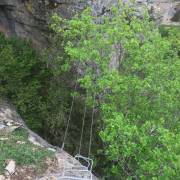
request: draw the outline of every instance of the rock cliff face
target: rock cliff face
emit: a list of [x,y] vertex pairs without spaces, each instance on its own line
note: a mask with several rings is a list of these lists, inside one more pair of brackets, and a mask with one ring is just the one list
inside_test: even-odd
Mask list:
[[[57,12],[66,17],[71,17],[75,12],[83,10],[87,5],[93,6],[95,15],[100,15],[104,13],[112,4],[117,2],[117,0],[0,0],[0,31],[3,32],[8,36],[12,35],[16,35],[27,38],[31,39],[36,46],[42,46],[47,44],[47,38],[46,38],[48,30],[47,25],[47,21],[49,14],[54,13],[52,12]],[[179,0],[136,0],[137,7],[141,8],[143,5],[147,5],[152,14],[155,19],[164,24],[175,24],[180,21],[179,17],[180,9],[180,4]],[[124,2],[128,2],[130,0],[123,0]]]
[[4,32],[7,35],[17,35],[23,37],[27,37],[31,39],[32,39],[33,43],[37,45],[44,44],[45,40],[44,34],[45,36],[47,30],[46,25],[46,16],[45,9],[43,1],[39,1],[33,0],[34,1],[24,0],[0,0],[0,31]]

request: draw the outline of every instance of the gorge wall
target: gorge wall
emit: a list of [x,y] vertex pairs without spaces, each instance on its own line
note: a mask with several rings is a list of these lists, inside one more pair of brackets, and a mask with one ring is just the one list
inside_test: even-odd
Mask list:
[[[41,47],[47,45],[48,23],[47,23],[49,15],[55,12],[59,13],[65,17],[69,18],[75,13],[84,9],[88,5],[92,6],[96,15],[100,15],[106,12],[109,6],[118,1],[116,0],[0,0],[0,31],[4,33],[8,36],[12,35],[16,35],[25,38],[31,39],[34,45]],[[174,24],[178,24],[180,20],[180,4],[179,0],[136,0],[136,4],[140,12],[143,5],[147,5],[153,17],[157,22],[168,25]],[[129,0],[124,0],[125,3]]]

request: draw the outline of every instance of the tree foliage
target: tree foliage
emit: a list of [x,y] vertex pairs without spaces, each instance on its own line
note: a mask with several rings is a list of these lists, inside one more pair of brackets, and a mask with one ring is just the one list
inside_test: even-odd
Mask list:
[[47,95],[47,90],[46,88],[48,83],[47,79],[50,77],[50,73],[45,66],[45,64],[40,61],[38,56],[34,49],[31,46],[29,42],[16,38],[12,38],[8,39],[3,36],[5,35],[0,34],[0,86],[1,84],[0,91],[0,96],[4,96],[10,99],[14,104],[24,119],[26,119],[27,123],[32,129],[41,131],[43,124],[41,111],[42,113],[43,109],[43,105],[45,104],[45,100],[43,96]]
[[[144,12],[142,16],[138,18],[136,10],[132,7],[120,3],[116,6],[112,7],[108,15],[98,17],[92,16],[93,12],[90,8],[86,9],[82,14],[76,16],[70,20],[61,19],[56,13],[52,18],[52,22],[51,27],[62,40],[63,48],[67,56],[65,63],[62,67],[68,69],[72,64],[80,62],[83,69],[83,73],[79,80],[81,87],[86,89],[89,95],[89,100],[96,94],[96,105],[99,109],[102,122],[102,129],[100,132],[100,136],[104,143],[105,148],[102,150],[105,154],[107,165],[106,178],[123,179],[177,179],[179,176],[179,155],[180,143],[179,125],[180,91],[180,64],[178,52],[179,42],[179,33],[167,32],[170,34],[163,37],[160,33],[158,28],[150,19],[146,10]],[[115,67],[111,65],[113,61],[114,55],[116,60]]]
[[[16,37],[11,38],[7,38],[2,34],[0,34],[0,98],[8,98],[11,102],[17,108],[18,112],[26,123],[30,129],[34,130],[51,143],[60,146],[62,142],[63,137],[68,113],[67,111],[69,108],[71,102],[71,98],[70,94],[72,90],[69,84],[70,79],[73,78],[72,73],[73,72],[64,74],[62,70],[57,70],[60,62],[61,65],[64,61],[61,57],[60,61],[50,62],[53,59],[49,56],[53,56],[53,47],[51,47],[51,50],[44,54],[38,54],[36,50],[32,47],[30,42],[21,39]],[[77,116],[82,113],[77,108],[73,114],[75,123],[74,121],[70,129],[73,133],[72,138],[68,138],[68,151],[69,149],[72,153],[75,149],[74,145],[77,140],[75,135],[78,131],[75,125],[76,124]],[[66,76],[72,77],[68,79]]]

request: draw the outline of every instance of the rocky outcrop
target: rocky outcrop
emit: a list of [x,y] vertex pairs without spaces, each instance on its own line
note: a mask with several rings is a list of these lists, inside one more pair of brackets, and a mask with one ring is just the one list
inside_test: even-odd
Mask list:
[[[84,1],[80,0],[0,0],[0,31],[4,32],[7,36],[11,35],[15,35],[31,39],[34,45],[41,47],[42,46],[47,45],[48,41],[47,40],[48,31],[47,24],[47,20],[49,15],[54,12],[58,12],[65,17],[69,18],[75,13],[84,9],[88,5],[92,6],[96,15],[100,15],[104,13],[112,4],[117,2],[117,0],[88,0]],[[176,24],[179,22],[179,18],[180,4],[179,0],[136,0],[137,7],[141,7],[147,5],[152,14],[153,18],[164,24]],[[124,2],[128,2],[130,0],[123,0]]]
[[[47,165],[46,171],[41,174],[36,175],[33,170],[31,166],[29,168],[28,166],[24,167],[16,166],[16,162],[14,160],[10,160],[5,168],[5,172],[2,176],[0,173],[0,179],[7,179],[11,180],[21,179],[23,180],[28,179],[47,180],[51,179],[55,180],[62,179],[62,176],[69,176],[79,178],[85,178],[88,180],[91,175],[92,175],[92,180],[96,180],[98,179],[94,176],[93,176],[91,172],[76,159],[64,151],[57,147],[51,145],[35,133],[29,129],[28,128],[25,124],[24,122],[18,114],[13,106],[6,100],[4,100],[0,99],[0,142],[3,141],[7,141],[11,133],[17,129],[23,128],[23,129],[27,130],[29,138],[28,139],[33,145],[34,146],[38,146],[44,149],[46,149],[55,153],[55,158],[52,162],[52,160],[46,162],[46,167]],[[21,146],[21,145],[27,143],[22,141],[13,142],[16,144]],[[3,157],[4,152],[0,149],[0,160],[1,158],[1,154]],[[6,174],[7,171],[12,173]],[[1,164],[3,162],[1,161],[0,161]]]
[[151,11],[151,13],[155,20],[162,24],[167,25],[179,25],[180,23],[179,14],[180,16],[180,4],[179,0],[149,0],[148,6]]
[[[12,105],[6,100],[4,100],[0,99],[0,135],[4,135],[12,132],[16,129],[21,127],[27,130],[29,134],[29,140],[34,144],[42,146],[42,147],[51,148],[55,147],[51,145],[42,138],[28,128],[24,122],[16,111],[13,105]],[[56,149],[58,149],[57,146]]]
[[46,22],[46,16],[45,9],[43,1],[35,0],[34,1],[28,0],[0,0],[0,31],[4,32],[7,35],[15,35],[31,39],[32,40],[34,44],[39,46],[47,42],[46,41],[45,35],[47,31]]

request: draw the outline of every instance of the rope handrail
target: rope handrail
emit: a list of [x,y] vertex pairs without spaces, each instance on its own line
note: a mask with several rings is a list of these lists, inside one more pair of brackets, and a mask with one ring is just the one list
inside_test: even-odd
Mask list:
[[[86,178],[74,177],[65,175],[67,171],[68,172],[72,171],[74,172],[78,171],[79,172],[85,172],[90,174],[90,178],[92,180],[92,171],[93,161],[90,157],[91,153],[92,141],[93,134],[92,136],[93,130],[94,121],[95,107],[95,92],[93,95],[93,102],[92,113],[90,129],[89,145],[88,150],[88,157],[85,157],[81,155],[81,151],[83,138],[85,122],[87,111],[87,105],[85,101],[85,103],[83,116],[82,120],[82,124],[80,137],[78,153],[74,158],[82,161],[83,159],[87,164],[86,169],[82,168],[86,166],[83,166],[79,168],[81,169],[77,169],[75,165],[73,170],[72,167],[69,171],[69,169],[64,167],[62,178],[67,178],[67,177],[71,179],[72,178],[77,179],[75,178],[84,180]],[[65,131],[62,144],[62,150],[64,149],[65,143],[66,141],[69,128],[72,115],[74,105],[75,101],[75,94],[73,94],[73,96],[70,109],[69,114]],[[74,89],[74,91],[77,91],[78,80],[78,76],[77,74],[75,86]],[[86,93],[86,97],[85,100],[87,99],[88,95],[88,93]],[[89,180],[89,178],[87,178],[87,179]]]
[[[84,132],[85,118],[86,118],[87,106],[86,101],[85,104],[84,111],[82,124],[81,133],[79,145],[79,151],[78,151],[80,155],[81,153],[82,141]],[[87,99],[87,95],[86,93],[86,97]]]
[[[61,149],[63,150],[65,145],[65,140],[66,142],[67,135],[69,128],[69,126],[70,122],[73,109],[75,99],[75,95],[73,95],[73,97],[71,105],[70,112],[68,118],[67,124],[64,136],[62,145]],[[78,76],[77,74],[76,81],[74,91],[78,90],[77,89],[77,83],[78,85],[77,80]]]
[[90,133],[89,146],[88,157],[90,157],[91,152],[92,140],[92,136],[93,128],[94,120],[95,106],[95,93],[93,96],[93,104],[92,115],[91,124]]

